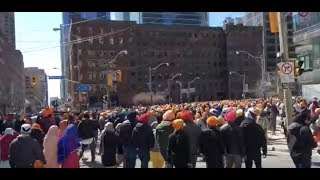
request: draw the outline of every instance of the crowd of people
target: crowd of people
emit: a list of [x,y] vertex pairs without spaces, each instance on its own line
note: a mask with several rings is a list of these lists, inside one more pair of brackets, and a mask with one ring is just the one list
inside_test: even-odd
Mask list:
[[[287,139],[291,157],[296,167],[302,167],[306,168],[311,166],[312,149],[317,147],[317,141],[320,145],[320,126],[318,101],[315,97],[309,105],[305,100],[294,98],[293,102],[294,118],[288,129],[286,127],[284,104],[280,99],[272,99],[264,101],[259,99],[250,99],[238,101],[225,100],[221,101],[199,102],[179,104],[171,104],[125,108],[118,107],[100,112],[92,112],[86,111],[81,113],[55,112],[49,108],[44,109],[34,118],[29,115],[22,116],[14,114],[0,117],[0,132],[4,135],[0,136],[1,148],[1,159],[0,168],[80,168],[79,161],[88,161],[84,156],[84,151],[89,147],[91,154],[91,161],[95,163],[97,154],[101,155],[101,163],[108,168],[118,168],[122,163],[124,168],[135,168],[137,157],[141,162],[141,168],[195,168],[199,156],[205,161],[207,168],[241,168],[244,160],[246,168],[252,168],[254,163],[256,168],[262,168],[262,161],[267,155],[268,129],[275,135],[276,129],[276,119],[278,115],[283,119],[282,126]],[[97,144],[99,149],[96,153]]]

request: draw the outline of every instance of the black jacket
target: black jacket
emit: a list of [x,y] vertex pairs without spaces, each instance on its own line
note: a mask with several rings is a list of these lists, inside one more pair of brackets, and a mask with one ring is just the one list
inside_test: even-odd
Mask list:
[[43,150],[43,143],[45,135],[43,131],[39,129],[32,129],[30,134],[30,138],[31,137],[36,140],[37,140],[37,141],[40,145]]
[[101,157],[102,163],[105,166],[113,166],[117,164],[116,160],[116,156],[117,150],[120,144],[120,138],[113,132],[106,131],[102,136],[103,143],[101,143],[103,147],[103,153]]
[[306,123],[305,121],[309,119],[308,113],[307,111],[303,111],[293,119],[293,123],[291,123],[288,129],[288,135],[287,139],[289,151],[291,156],[294,157],[302,155],[306,155],[311,157],[313,148],[317,147],[317,143],[314,141],[312,133],[309,127]]
[[133,128],[132,136],[133,144],[136,148],[150,150],[154,147],[155,141],[153,131],[150,125],[143,123],[137,123],[134,129]]
[[123,122],[120,127],[119,133],[120,141],[121,139],[121,144],[123,144],[123,146],[133,146],[132,137],[132,132],[136,124],[136,120],[137,112],[133,112],[135,111],[132,112],[131,111],[127,117],[127,120],[128,118],[129,122]]
[[168,162],[173,166],[177,168],[186,168],[188,167],[188,163],[190,163],[190,151],[189,138],[187,134],[182,130],[179,130],[179,131],[172,133],[169,137],[169,142],[167,150],[168,158]]
[[87,119],[82,119],[79,123],[77,127],[79,135],[79,138],[82,139],[87,139],[95,137],[95,133],[93,132],[95,132],[97,123],[95,121]]
[[39,143],[28,135],[19,135],[18,137],[11,142],[9,150],[10,156],[9,161],[11,168],[33,168],[33,167],[35,160],[40,160],[44,163],[46,163],[45,158]]
[[235,121],[235,122],[239,127],[244,120],[246,118],[242,115],[240,116],[238,116]]
[[200,152],[203,153],[205,160],[207,164],[207,168],[223,168],[223,162],[224,146],[223,141],[221,136],[221,132],[218,128],[214,127],[210,127],[210,128],[203,131],[200,136]]
[[244,139],[244,143],[246,152],[246,156],[254,157],[258,157],[261,156],[261,147],[264,155],[267,154],[267,144],[265,134],[263,128],[253,120],[252,119],[248,119],[246,118],[242,123],[240,126],[242,129]]
[[243,137],[243,135],[240,127],[234,123],[227,123],[220,128],[223,139],[223,140],[225,147],[225,153],[229,154],[244,155],[245,151]]

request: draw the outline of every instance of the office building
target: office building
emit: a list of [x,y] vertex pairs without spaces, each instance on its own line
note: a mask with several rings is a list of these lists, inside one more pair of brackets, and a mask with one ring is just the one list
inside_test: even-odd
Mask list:
[[[89,105],[95,106],[102,104],[101,97],[110,92],[110,101],[115,102],[114,104],[125,106],[133,105],[133,98],[138,94],[142,92],[148,92],[148,67],[154,67],[161,63],[169,63],[170,67],[160,67],[156,70],[152,72],[152,90],[166,94],[171,94],[173,102],[180,102],[180,93],[182,93],[182,101],[186,101],[187,95],[180,90],[180,86],[173,81],[169,82],[169,89],[168,86],[168,79],[181,72],[182,76],[177,78],[182,84],[182,89],[186,89],[188,82],[197,77],[201,78],[191,83],[191,88],[195,88],[195,93],[191,93],[190,100],[200,100],[225,99],[227,96],[228,81],[227,70],[225,35],[223,29],[219,27],[186,26],[176,25],[169,26],[154,24],[136,24],[135,22],[119,21],[93,20],[83,23],[75,24],[72,28],[71,33],[80,37],[85,37],[92,31],[99,31],[108,32],[112,29],[115,31],[122,29],[128,29],[110,36],[104,36],[91,41],[78,44],[71,48],[74,53],[69,66],[78,68],[70,68],[71,72],[68,72],[67,78],[81,83],[89,85],[88,100]],[[108,64],[107,62],[117,57],[118,57],[114,69],[121,67],[122,73],[122,82],[114,85],[113,88],[107,86],[106,79]],[[70,83],[71,87],[69,92],[74,100],[74,105],[78,105],[81,100],[74,83]],[[127,50],[127,55],[122,54],[117,56],[117,54],[123,50]]]
[[[257,57],[261,56],[263,47],[262,46],[262,26],[244,26],[239,19],[237,22],[233,23],[233,21],[227,21],[224,26],[226,35],[226,47],[227,55],[228,69],[231,74],[229,74],[229,95],[231,99],[242,99],[243,89],[244,88],[246,93],[246,97],[260,97],[262,92],[261,87],[261,68],[260,59],[250,57],[247,53],[241,51],[245,51]],[[243,74],[245,77],[245,82],[248,86],[243,87]],[[236,54],[238,50],[239,54]]]
[[[63,24],[61,25],[60,26],[60,32],[61,50],[61,67],[62,75],[66,77],[66,72],[67,70],[65,68],[69,62],[68,60],[69,58],[69,53],[70,45],[66,44],[69,40],[70,33],[70,19],[75,18],[89,19],[100,18],[110,20],[111,18],[111,12],[63,12],[62,15],[62,20]],[[68,98],[71,95],[66,94],[68,87],[67,83],[65,81],[61,81],[60,92],[61,97],[64,99]]]
[[11,46],[15,49],[15,25],[14,12],[0,12],[0,32],[6,37],[9,44]]
[[22,113],[24,109],[25,97],[24,71],[24,66],[22,53],[18,50],[15,50],[12,46],[8,41],[5,35],[0,32],[0,114],[11,113],[15,112]]
[[300,60],[302,64],[301,69],[305,70],[298,79],[300,84],[302,84],[302,93],[305,98],[309,100],[315,96],[320,97],[320,12],[307,12],[306,14],[300,13],[295,12],[297,13],[293,13],[293,24],[294,30],[293,35],[293,41],[297,47],[296,46],[295,52],[296,50],[298,60]]
[[45,69],[39,69],[36,67],[28,67],[26,68],[25,69],[25,77],[26,99],[30,102],[32,109],[33,107],[32,112],[38,112],[43,108],[47,106],[48,106],[48,89],[47,76],[44,70]]

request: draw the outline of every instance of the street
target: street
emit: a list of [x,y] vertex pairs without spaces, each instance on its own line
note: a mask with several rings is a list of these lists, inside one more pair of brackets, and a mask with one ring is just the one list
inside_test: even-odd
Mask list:
[[[277,122],[278,120],[277,125],[276,135],[272,135],[271,131],[268,131],[269,142],[268,143],[268,154],[266,158],[262,158],[262,167],[265,168],[295,168],[289,153],[285,137],[284,138],[283,131],[279,126],[280,120],[278,117]],[[80,160],[80,168],[103,168],[103,165],[101,163],[101,159],[100,155],[96,155],[96,162],[90,162],[90,153],[89,149],[84,152],[84,157],[88,158],[88,162],[82,162],[84,161]],[[320,168],[320,154],[318,154],[316,150],[313,151],[312,162],[312,168]],[[196,166],[196,168],[206,168],[206,166],[205,162],[201,161],[201,157],[200,159],[199,157]],[[137,159],[136,164],[136,168],[140,168],[140,160]],[[242,168],[244,168],[246,164],[242,163]],[[149,168],[152,167],[151,162],[149,164]],[[119,168],[124,168],[121,164]],[[253,167],[255,167],[254,164]]]

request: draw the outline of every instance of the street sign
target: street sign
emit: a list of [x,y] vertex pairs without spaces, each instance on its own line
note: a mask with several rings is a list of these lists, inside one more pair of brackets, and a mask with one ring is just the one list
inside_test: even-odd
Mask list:
[[194,93],[195,92],[195,88],[192,88],[188,89],[181,89],[181,93],[183,94],[186,93],[184,94],[190,93]]
[[294,62],[292,61],[288,61],[290,62],[281,62],[277,64],[278,68],[280,69],[279,74],[281,81],[281,83],[293,83],[295,82],[294,69]]
[[295,84],[293,83],[282,83],[282,89],[294,89],[295,88]]
[[64,79],[66,77],[62,76],[49,76],[49,79]]
[[81,92],[88,91],[89,91],[89,85],[85,84],[78,84],[77,87],[77,91]]
[[248,84],[245,84],[244,91],[245,92],[247,93],[249,89],[248,86]]

